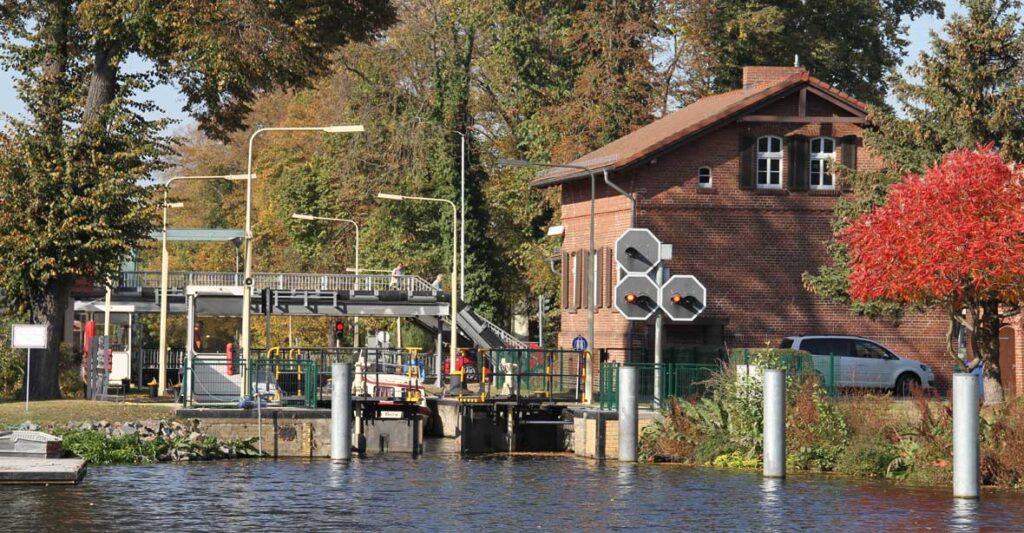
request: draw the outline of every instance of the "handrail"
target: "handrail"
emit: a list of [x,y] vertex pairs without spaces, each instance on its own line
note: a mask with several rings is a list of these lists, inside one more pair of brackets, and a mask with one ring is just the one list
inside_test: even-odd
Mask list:
[[[438,289],[422,278],[408,275],[396,276],[384,274],[358,274],[288,273],[254,273],[253,278],[253,289],[271,288],[281,290],[322,290],[326,291],[349,290],[420,292],[440,293]],[[168,273],[169,285],[176,288],[192,285],[207,285],[240,286],[243,282],[242,275],[234,272],[199,272],[176,271]],[[119,273],[117,289],[124,290],[155,289],[160,288],[160,271],[128,271]]]

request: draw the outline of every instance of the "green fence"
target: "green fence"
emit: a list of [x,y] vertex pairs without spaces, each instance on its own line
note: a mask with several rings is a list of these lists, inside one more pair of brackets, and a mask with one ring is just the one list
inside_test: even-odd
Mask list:
[[566,350],[522,349],[496,349],[488,355],[485,362],[487,379],[492,385],[491,394],[497,396],[508,396],[572,399],[578,396],[581,382],[582,356],[579,352]]
[[812,355],[803,351],[774,349],[768,350],[759,350],[740,349],[730,352],[730,365],[739,372],[751,373],[759,372],[758,368],[762,366],[787,370],[788,375],[805,376],[817,377],[828,394],[834,396],[838,394],[842,369],[841,364],[842,357],[831,355]]
[[[638,404],[650,406],[654,405],[654,378],[656,373],[660,373],[660,397],[663,401],[673,397],[681,398],[702,396],[706,392],[707,382],[713,373],[722,367],[718,364],[676,363],[627,363],[626,366],[637,368],[638,376]],[[618,392],[618,370],[622,365],[618,363],[603,363],[600,368],[600,405],[603,410],[617,410]]]
[[299,359],[264,358],[252,360],[247,393],[256,393],[271,401],[278,401],[283,405],[300,405],[311,408],[316,407],[320,394],[320,376],[317,361],[309,359]]

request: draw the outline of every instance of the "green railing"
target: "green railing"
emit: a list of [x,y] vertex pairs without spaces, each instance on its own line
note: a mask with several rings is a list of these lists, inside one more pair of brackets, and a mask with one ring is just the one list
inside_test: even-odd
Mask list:
[[511,395],[522,397],[537,397],[570,399],[576,397],[579,392],[583,357],[581,353],[567,350],[523,349],[502,349],[490,352],[484,361],[487,366],[488,381],[492,384],[491,394],[496,396]]
[[[670,398],[686,398],[703,396],[707,390],[707,383],[712,374],[722,367],[718,364],[670,363],[627,363],[626,366],[637,368],[638,376],[638,404],[645,406],[654,406],[654,391],[655,375],[660,373],[660,397],[663,402]],[[618,370],[622,365],[618,363],[603,363],[600,368],[600,407],[604,410],[617,410],[618,394]]]
[[237,405],[242,391],[241,377],[244,366],[241,362],[236,363],[231,373],[228,372],[227,358],[203,356],[193,358],[186,362],[187,367],[183,375],[181,386],[181,398],[182,404],[187,406],[204,405]]
[[[789,375],[817,377],[828,394],[834,396],[838,394],[841,374],[841,357],[833,355],[812,355],[806,352],[787,350],[785,354],[772,357],[771,367],[785,369]],[[759,372],[756,368],[760,362],[758,351],[745,349],[730,352],[730,365],[739,372]],[[782,350],[774,350],[778,353]]]
[[316,407],[319,398],[321,378],[316,360],[306,359],[261,358],[252,360],[247,389],[248,394],[257,393],[271,401],[278,401],[283,405],[299,405],[312,408]]

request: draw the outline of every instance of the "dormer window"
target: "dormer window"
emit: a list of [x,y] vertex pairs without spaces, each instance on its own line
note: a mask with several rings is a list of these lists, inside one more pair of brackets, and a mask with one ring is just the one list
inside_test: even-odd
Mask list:
[[698,188],[712,188],[712,171],[710,167],[705,166],[698,169]]
[[761,136],[757,142],[757,188],[766,189],[781,189],[782,183],[782,161],[783,157],[782,138],[775,136]]
[[813,190],[830,190],[835,188],[835,182],[833,172],[835,157],[835,139],[828,137],[820,137],[810,140],[810,188]]

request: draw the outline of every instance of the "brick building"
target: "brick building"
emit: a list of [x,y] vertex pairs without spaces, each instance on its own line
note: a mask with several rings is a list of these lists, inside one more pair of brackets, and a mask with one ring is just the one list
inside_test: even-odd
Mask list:
[[[778,343],[784,336],[800,334],[857,334],[880,341],[898,353],[932,365],[942,390],[948,387],[953,364],[944,349],[948,322],[942,313],[911,314],[898,324],[871,321],[812,295],[803,286],[801,274],[816,271],[828,258],[826,247],[831,237],[830,222],[837,198],[850,190],[831,172],[837,164],[860,169],[882,168],[882,162],[861,145],[867,110],[866,105],[795,67],[745,67],[742,89],[703,98],[570,163],[597,170],[595,239],[598,252],[595,333],[595,347],[625,348],[629,340],[629,326],[612,305],[612,289],[618,277],[612,252],[615,239],[632,224],[630,201],[603,183],[603,174],[637,199],[634,227],[646,227],[675,248],[669,266],[673,273],[697,275],[709,291],[705,312],[692,324],[665,324],[665,346],[756,347]],[[587,172],[558,169],[542,174],[531,183],[536,187],[562,186],[563,249],[560,346],[568,346],[574,336],[587,332],[587,291],[590,285],[583,265],[589,244],[590,182]],[[634,346],[652,347],[652,328],[638,322],[633,337]],[[1019,357],[1024,339],[1007,330],[1007,364]],[[1024,382],[1008,365],[1003,366],[1007,384]]]

